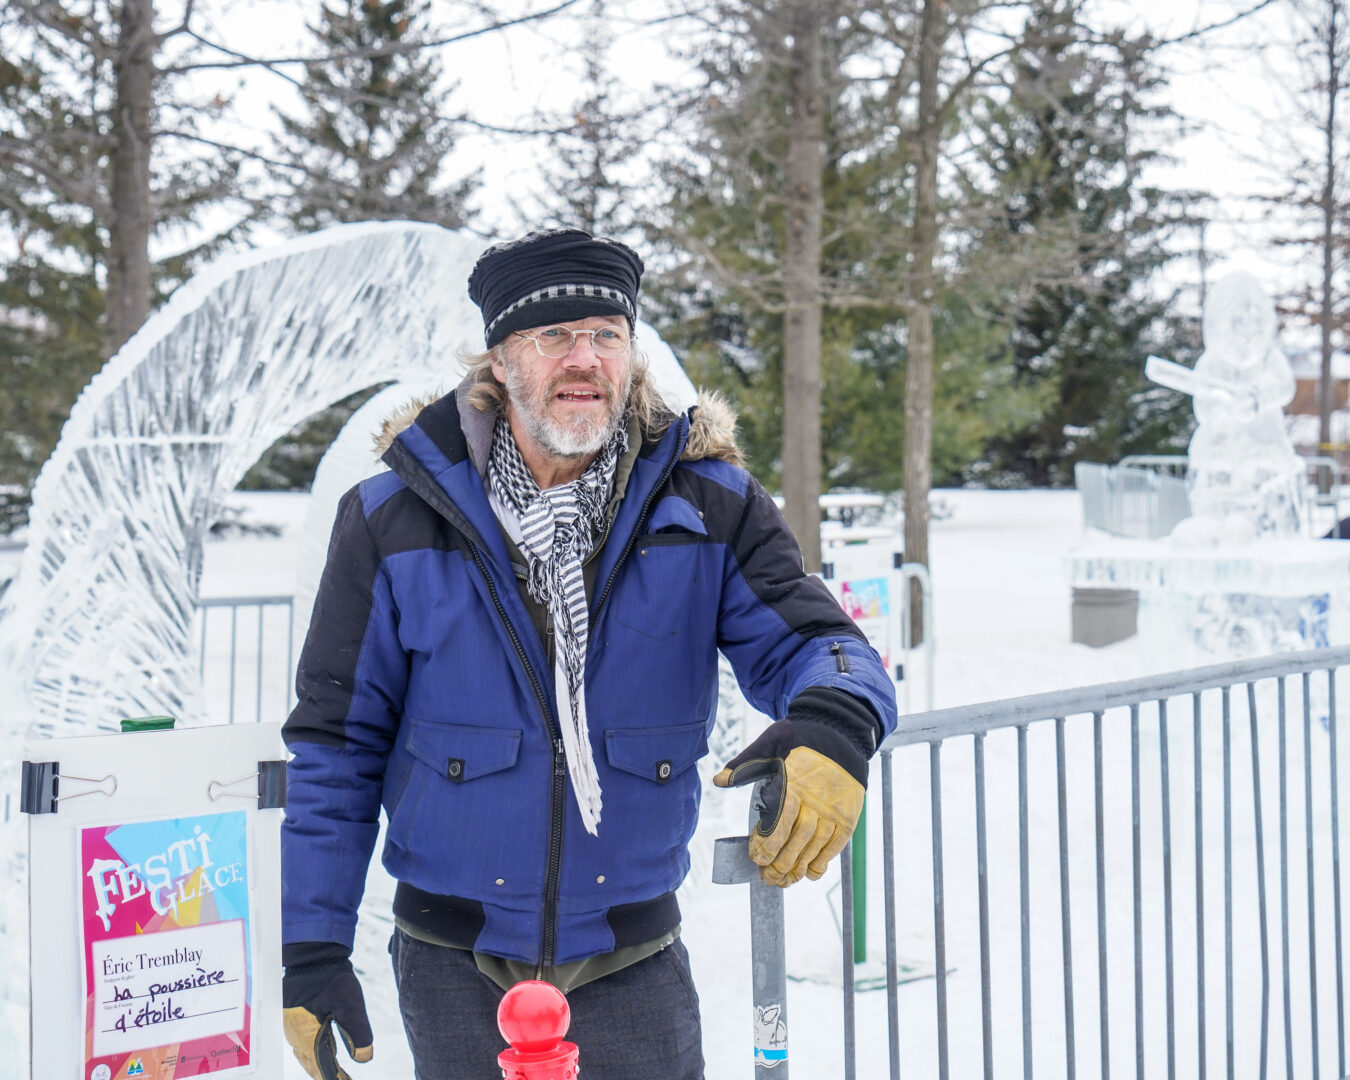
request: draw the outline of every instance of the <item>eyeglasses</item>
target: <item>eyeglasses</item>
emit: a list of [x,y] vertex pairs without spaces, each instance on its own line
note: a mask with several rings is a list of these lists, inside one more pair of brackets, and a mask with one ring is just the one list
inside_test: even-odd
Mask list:
[[613,326],[606,326],[591,330],[575,330],[559,324],[542,328],[534,333],[516,332],[517,336],[532,341],[540,354],[547,358],[560,359],[570,355],[579,336],[590,335],[592,349],[597,357],[605,359],[616,359],[625,355],[631,347],[633,339],[623,329]]

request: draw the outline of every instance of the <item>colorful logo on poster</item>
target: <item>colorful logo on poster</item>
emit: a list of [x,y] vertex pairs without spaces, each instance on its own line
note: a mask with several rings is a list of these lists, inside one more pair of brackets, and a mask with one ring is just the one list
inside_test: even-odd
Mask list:
[[126,1075],[129,1077],[138,1076],[143,1076],[144,1072],[144,1068],[140,1058],[133,1058],[128,1065]]

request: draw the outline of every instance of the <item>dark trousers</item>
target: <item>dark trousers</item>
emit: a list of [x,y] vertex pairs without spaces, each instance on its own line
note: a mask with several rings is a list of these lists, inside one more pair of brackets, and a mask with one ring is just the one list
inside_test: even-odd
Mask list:
[[[704,1074],[698,1001],[684,946],[679,940],[645,960],[571,991],[567,996],[572,1022],[565,1039],[578,1044],[580,1073],[587,1080],[702,1080]],[[496,1056],[507,1047],[496,1026],[496,1010],[504,991],[479,971],[470,951],[424,943],[396,930],[390,947],[400,1008],[419,1080],[501,1080]]]

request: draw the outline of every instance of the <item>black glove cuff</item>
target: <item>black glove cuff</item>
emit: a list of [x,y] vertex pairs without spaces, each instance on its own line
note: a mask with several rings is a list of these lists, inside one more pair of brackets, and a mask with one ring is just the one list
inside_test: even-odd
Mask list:
[[842,734],[862,756],[865,763],[873,756],[881,738],[882,730],[871,707],[864,701],[845,691],[829,687],[810,687],[795,697],[789,705],[786,719],[821,724]]
[[302,942],[283,945],[283,1008],[306,1007],[312,1004],[334,980],[344,973],[353,971],[350,959],[350,949],[338,943],[328,942]]

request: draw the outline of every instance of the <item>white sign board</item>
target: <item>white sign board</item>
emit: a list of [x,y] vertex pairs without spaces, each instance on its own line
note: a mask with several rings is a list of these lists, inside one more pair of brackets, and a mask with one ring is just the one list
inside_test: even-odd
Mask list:
[[279,724],[251,724],[49,740],[29,747],[24,808],[30,813],[31,1075],[35,1079],[59,1076],[95,1080],[164,1080],[220,1074],[228,1078],[275,1075],[281,1058],[279,833],[281,789],[272,781],[284,770]]

